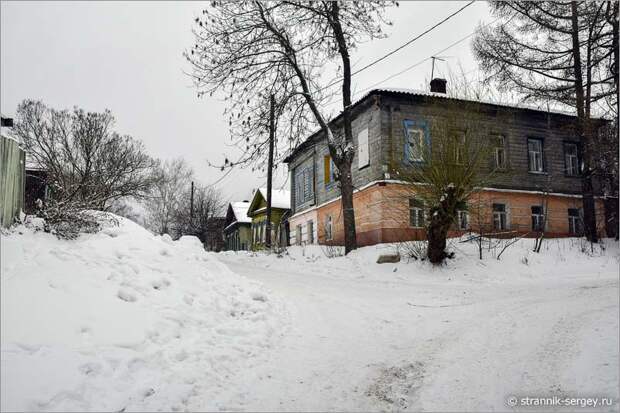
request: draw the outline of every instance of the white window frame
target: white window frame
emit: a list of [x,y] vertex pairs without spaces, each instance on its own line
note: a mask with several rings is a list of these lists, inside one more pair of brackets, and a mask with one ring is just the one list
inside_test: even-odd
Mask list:
[[[407,129],[407,136],[409,148],[408,154],[409,156],[409,161],[414,162],[420,162],[424,161],[424,154],[426,150],[426,145],[425,132],[423,128],[414,126]],[[415,141],[417,138],[417,147]]]
[[[564,144],[564,152],[566,168],[566,175],[571,176],[579,176],[579,166],[578,149],[577,144],[573,143],[568,143],[568,142]],[[570,154],[566,151],[568,147],[574,147],[574,154]]]
[[[413,228],[424,228],[426,220],[424,204],[420,200],[416,200],[414,197],[409,200],[409,226]],[[413,204],[417,202],[417,205]]]
[[[506,169],[507,162],[506,157],[506,149],[505,145],[506,145],[505,137],[502,135],[495,135],[496,143],[494,154],[495,165],[496,169],[502,170]],[[500,154],[501,152],[502,161],[500,162]]]
[[[509,221],[508,204],[497,202],[492,204],[493,222],[493,229],[496,230],[503,231],[508,230],[510,226]],[[495,205],[502,205],[505,209],[502,211],[495,211]],[[503,216],[503,221],[501,220]],[[495,224],[499,223],[499,225]]]
[[[528,138],[527,143],[528,155],[529,163],[529,172],[536,173],[544,173],[544,140],[537,138]],[[531,148],[529,144],[534,143],[539,146],[538,150],[534,150],[537,148]]]
[[[579,208],[568,208],[567,214],[568,212],[569,234],[572,235],[580,235],[583,231],[581,227],[581,212]],[[577,215],[572,215],[570,214],[570,210],[577,210]],[[571,228],[572,225],[572,230]]]

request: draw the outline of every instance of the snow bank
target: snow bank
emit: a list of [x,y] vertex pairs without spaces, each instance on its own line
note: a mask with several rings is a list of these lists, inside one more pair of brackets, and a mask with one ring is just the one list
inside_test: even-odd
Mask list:
[[155,236],[131,221],[118,217],[119,225],[107,227],[97,234],[84,235],[74,241],[60,240],[51,235],[21,226],[2,239],[1,312],[1,407],[3,411],[24,410],[64,411],[69,410],[113,411],[130,410],[217,410],[216,396],[242,370],[252,365],[257,356],[273,345],[281,330],[284,310],[260,285],[234,274],[212,254],[206,253],[196,237],[184,237],[174,242],[167,236]]
[[[409,280],[481,282],[492,283],[517,281],[524,282],[560,277],[586,277],[611,271],[617,272],[620,259],[619,243],[612,239],[602,239],[601,244],[592,246],[583,239],[571,238],[544,240],[541,253],[533,253],[535,239],[522,239],[510,246],[501,254],[500,259],[496,258],[503,246],[483,250],[483,260],[478,259],[478,246],[473,242],[464,242],[464,238],[449,239],[448,250],[455,253],[455,258],[446,260],[444,265],[435,266],[426,261],[421,261],[406,257],[403,253],[403,244],[380,244],[359,248],[344,256],[344,247],[327,247],[318,245],[296,246],[289,247],[281,259],[274,260],[263,253],[249,252],[225,252],[224,254],[237,256],[241,260],[254,260],[274,268],[328,275],[351,279]],[[382,254],[394,253],[401,251],[401,262],[393,264],[376,264],[377,258]]]

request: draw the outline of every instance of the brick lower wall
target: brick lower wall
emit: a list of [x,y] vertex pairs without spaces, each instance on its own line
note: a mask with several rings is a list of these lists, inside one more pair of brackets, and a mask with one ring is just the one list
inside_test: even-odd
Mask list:
[[[378,243],[395,242],[425,238],[424,228],[413,228],[409,226],[409,198],[415,196],[414,190],[405,185],[381,182],[354,193],[354,205],[358,246],[373,245]],[[547,194],[547,195],[529,193],[486,190],[475,193],[470,199],[470,226],[473,231],[482,228],[487,232],[492,229],[492,203],[506,203],[509,219],[509,230],[523,234],[536,235],[531,230],[531,207],[535,205],[546,205],[547,221],[545,232],[545,237],[560,237],[569,236],[568,208],[581,208],[582,198]],[[339,199],[315,209],[319,244],[343,245],[344,241],[344,233],[341,201]],[[602,234],[604,229],[604,208],[602,200],[596,200],[597,215],[597,223]],[[332,239],[328,240],[326,236],[325,225],[329,215],[332,220]],[[452,230],[450,236],[462,235],[464,231]],[[295,230],[292,223],[291,231]]]

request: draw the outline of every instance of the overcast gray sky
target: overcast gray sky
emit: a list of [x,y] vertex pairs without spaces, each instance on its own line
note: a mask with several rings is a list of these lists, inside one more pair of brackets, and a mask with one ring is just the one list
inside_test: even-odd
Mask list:
[[[218,180],[223,173],[208,166],[206,160],[220,161],[231,150],[226,145],[229,139],[223,115],[224,103],[218,99],[206,97],[198,99],[189,78],[182,72],[190,70],[181,53],[193,44],[192,23],[205,4],[198,2],[1,2],[1,112],[9,116],[14,115],[17,104],[25,98],[38,99],[55,108],[70,108],[76,106],[92,111],[110,109],[117,119],[116,130],[142,140],[151,155],[161,158],[183,157],[191,164],[201,182],[208,184]],[[489,22],[490,18],[486,2],[477,2],[427,35],[353,79],[354,90],[361,90],[430,56],[471,33],[480,22]],[[399,7],[389,11],[388,16],[395,24],[387,29],[390,37],[361,45],[351,56],[356,67],[360,67],[407,41],[466,4],[460,1],[401,2]],[[235,170],[217,185],[230,200],[249,199],[253,187],[265,185],[265,177],[247,170]],[[455,69],[461,64],[466,72],[476,70],[469,39],[441,54],[449,57],[446,62],[438,62],[435,72],[440,75],[450,68]],[[381,85],[393,87],[426,88],[425,79],[430,78],[431,64],[427,62]],[[286,176],[281,172],[277,178],[279,184],[284,185]]]

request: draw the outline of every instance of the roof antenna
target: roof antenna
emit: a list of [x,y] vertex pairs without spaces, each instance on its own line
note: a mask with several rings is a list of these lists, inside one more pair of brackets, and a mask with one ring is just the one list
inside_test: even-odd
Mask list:
[[434,77],[434,73],[435,61],[437,60],[441,61],[445,61],[445,59],[440,56],[431,56],[432,62],[431,81]]

